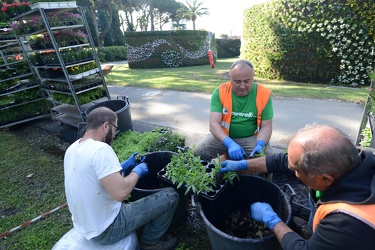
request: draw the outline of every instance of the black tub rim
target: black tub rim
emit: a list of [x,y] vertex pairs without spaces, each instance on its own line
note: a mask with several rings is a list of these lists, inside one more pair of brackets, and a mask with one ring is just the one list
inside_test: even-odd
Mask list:
[[[223,232],[213,225],[208,219],[205,215],[202,208],[200,203],[198,201],[196,204],[195,200],[199,201],[199,197],[197,196],[193,196],[192,198],[193,202],[197,205],[199,212],[206,226],[207,226],[214,232],[224,238],[235,241],[241,243],[258,243],[266,241],[275,239],[277,237],[273,234],[262,238],[241,238],[230,235]],[[286,205],[289,211],[288,216],[285,222],[283,221],[286,225],[290,222],[292,215],[291,211],[292,211],[291,205],[286,195],[282,190],[281,188],[276,185],[276,184],[264,179],[264,178],[257,176],[240,174],[239,176],[246,176],[253,178],[258,178],[270,183],[273,186],[280,191],[286,202]]]
[[95,103],[95,104],[91,106],[86,109],[85,114],[87,115],[93,110],[99,107],[106,107],[105,104],[108,103],[126,103],[126,105],[124,105],[119,109],[115,111],[113,110],[116,113],[120,113],[127,109],[131,106],[131,103],[129,101],[121,99],[115,99],[113,100],[106,100],[101,102]]

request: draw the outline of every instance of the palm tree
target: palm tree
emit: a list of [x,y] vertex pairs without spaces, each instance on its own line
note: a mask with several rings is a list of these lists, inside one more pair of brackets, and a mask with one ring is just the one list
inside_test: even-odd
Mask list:
[[174,19],[171,26],[172,30],[186,30],[186,24],[180,22],[183,20],[179,19],[176,18],[175,21]]
[[204,2],[198,2],[198,0],[187,0],[185,1],[186,5],[178,9],[178,17],[190,20],[193,22],[193,30],[195,30],[195,22],[198,16],[199,17],[205,15],[209,15],[209,12],[207,8],[203,7],[201,7],[203,3]]

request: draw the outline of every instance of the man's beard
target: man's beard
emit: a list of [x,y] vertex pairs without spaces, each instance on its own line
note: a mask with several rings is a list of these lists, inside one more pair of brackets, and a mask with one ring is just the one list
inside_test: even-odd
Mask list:
[[104,142],[108,144],[108,145],[112,145],[111,144],[113,140],[113,136],[112,129],[109,129],[104,139]]

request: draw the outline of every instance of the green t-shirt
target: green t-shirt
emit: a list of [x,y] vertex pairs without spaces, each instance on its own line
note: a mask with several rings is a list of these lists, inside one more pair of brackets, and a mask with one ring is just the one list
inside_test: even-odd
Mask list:
[[[257,128],[256,118],[257,116],[256,99],[257,85],[255,81],[251,90],[247,96],[237,96],[232,92],[232,115],[229,133],[230,138],[241,138],[245,137],[252,136]],[[222,113],[223,106],[220,100],[219,91],[217,87],[212,94],[210,108],[211,112],[217,112]],[[269,120],[273,118],[274,112],[273,113],[272,97],[270,97],[266,106],[262,113],[262,120]]]

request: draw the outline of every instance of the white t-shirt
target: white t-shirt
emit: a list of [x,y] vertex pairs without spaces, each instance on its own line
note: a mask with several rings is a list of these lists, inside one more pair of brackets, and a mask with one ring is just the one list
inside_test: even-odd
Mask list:
[[120,211],[121,203],[113,199],[100,183],[100,179],[121,170],[121,167],[118,158],[112,148],[107,144],[102,142],[89,139],[81,143],[77,139],[67,150],[65,154],[64,161],[65,190],[68,206],[71,213],[74,228],[88,240],[99,235],[111,224]]

